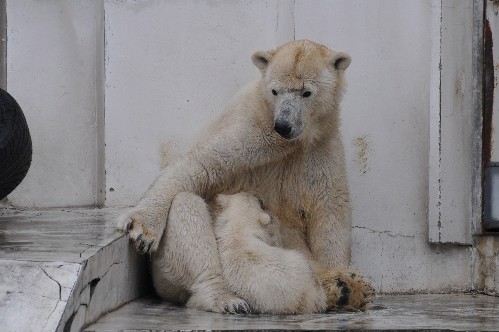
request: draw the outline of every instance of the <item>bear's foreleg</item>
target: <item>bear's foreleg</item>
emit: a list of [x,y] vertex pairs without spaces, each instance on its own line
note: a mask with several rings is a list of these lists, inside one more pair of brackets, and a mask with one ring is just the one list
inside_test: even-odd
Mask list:
[[180,192],[189,192],[194,193],[202,197],[217,194],[216,189],[229,185],[237,178],[246,173],[251,169],[258,166],[283,157],[293,149],[295,145],[291,142],[286,142],[273,131],[266,132],[259,128],[252,126],[250,122],[236,124],[217,133],[208,140],[199,143],[187,154],[165,169],[136,207],[120,217],[117,221],[116,227],[125,232],[141,252],[152,252],[156,251],[165,229],[170,208],[174,197]]
[[314,269],[320,280],[326,292],[328,310],[367,310],[371,304],[374,296],[374,289],[366,279],[349,268],[351,252],[351,212],[347,190],[342,191],[336,190],[330,196],[317,200],[316,208],[308,225],[308,241],[313,256],[318,263]]
[[233,295],[227,290],[227,286],[223,276],[215,237],[212,226],[212,222],[208,207],[202,198],[192,193],[183,192],[177,194],[173,202],[164,235],[156,252],[152,254],[152,272],[154,285],[158,294],[167,300],[178,303],[187,303],[188,307],[209,311],[224,313],[247,313],[250,309],[245,301]]

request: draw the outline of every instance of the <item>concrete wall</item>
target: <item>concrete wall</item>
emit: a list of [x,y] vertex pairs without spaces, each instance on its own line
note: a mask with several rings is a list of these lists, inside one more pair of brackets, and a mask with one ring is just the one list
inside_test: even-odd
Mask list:
[[429,124],[432,24],[432,7],[441,5],[439,1],[422,0],[330,1],[272,1],[52,1],[7,0],[8,28],[8,87],[25,111],[32,132],[35,151],[32,168],[23,184],[8,197],[11,202],[20,207],[83,206],[95,205],[122,206],[135,204],[159,173],[161,167],[193,141],[200,130],[241,86],[257,78],[259,74],[249,60],[256,49],[270,49],[289,40],[307,38],[351,54],[354,61],[347,72],[348,90],[343,103],[343,127],[354,211],[354,233],[353,264],[371,280],[379,291],[439,291],[468,289],[471,284],[471,251],[469,246],[428,244],[428,211]]

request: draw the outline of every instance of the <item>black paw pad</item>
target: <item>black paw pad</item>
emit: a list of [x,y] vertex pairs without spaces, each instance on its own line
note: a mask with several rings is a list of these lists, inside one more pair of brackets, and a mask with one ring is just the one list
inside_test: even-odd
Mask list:
[[339,307],[343,307],[348,303],[350,294],[350,290],[347,286],[342,280],[338,279],[337,280],[337,285],[341,292],[336,302],[336,305]]

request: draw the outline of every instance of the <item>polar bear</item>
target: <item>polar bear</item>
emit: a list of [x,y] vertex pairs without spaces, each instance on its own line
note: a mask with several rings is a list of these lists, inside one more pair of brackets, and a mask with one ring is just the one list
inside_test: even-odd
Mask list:
[[[117,220],[117,227],[127,233],[140,251],[152,253],[152,273],[156,291],[167,300],[185,303],[190,307],[217,312],[244,312],[248,310],[247,303],[230,292],[224,279],[217,248],[209,205],[218,193],[230,194],[242,191],[256,192],[281,222],[282,243],[285,248],[299,251],[317,264],[316,268],[325,270],[331,294],[337,294],[337,299],[333,301],[338,307],[359,307],[372,296],[372,290],[364,279],[347,272],[350,260],[351,234],[351,210],[343,146],[340,130],[340,105],[345,84],[344,74],[351,61],[349,54],[333,51],[322,45],[306,40],[288,42],[272,51],[258,51],[252,55],[253,64],[261,71],[261,78],[234,96],[225,109],[188,153],[166,167],[138,204]],[[361,294],[359,300],[351,294]]]
[[326,294],[318,278],[314,273],[305,256],[300,252],[281,248],[281,239],[278,220],[263,211],[256,196],[246,193],[238,193],[233,195],[219,194],[215,200],[219,207],[219,211],[214,218],[214,231],[218,246],[223,275],[228,285],[228,289],[247,301],[252,312],[272,314],[290,314],[323,312],[326,308]]

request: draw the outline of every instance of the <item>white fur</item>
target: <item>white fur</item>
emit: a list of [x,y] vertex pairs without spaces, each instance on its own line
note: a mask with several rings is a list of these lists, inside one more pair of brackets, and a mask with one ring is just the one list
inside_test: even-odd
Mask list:
[[[226,288],[216,250],[216,243],[208,205],[218,193],[255,192],[264,200],[265,204],[280,220],[283,246],[300,252],[316,264],[319,269],[348,266],[350,261],[351,229],[351,212],[343,148],[339,126],[339,108],[344,86],[344,71],[350,62],[349,55],[332,51],[323,46],[304,40],[286,44],[272,51],[255,53],[252,60],[262,73],[261,79],[245,88],[230,101],[225,110],[208,128],[202,138],[187,154],[167,166],[139,204],[117,222],[117,228],[125,230],[141,251],[153,253],[153,275],[156,288],[159,294],[171,300],[185,300],[190,297],[188,305],[205,310],[223,311],[241,311],[244,301],[234,298]],[[273,129],[277,114],[287,119],[280,102],[272,93],[271,89],[280,89],[279,93],[286,94],[291,105],[288,117],[298,119],[290,125],[301,123],[301,127],[292,128],[298,136],[286,140]],[[303,92],[309,89],[313,94],[304,100]],[[285,272],[282,282],[286,282]]]
[[[326,294],[304,255],[298,251],[284,249],[273,245],[279,241],[278,221],[262,211],[255,196],[244,193],[239,193],[231,196],[221,195],[216,199],[222,206],[222,210],[215,219],[215,230],[222,267],[224,277],[228,284],[229,290],[246,300],[252,310],[260,313],[281,314],[311,313],[324,311],[326,307]],[[268,227],[275,227],[271,232]]]

